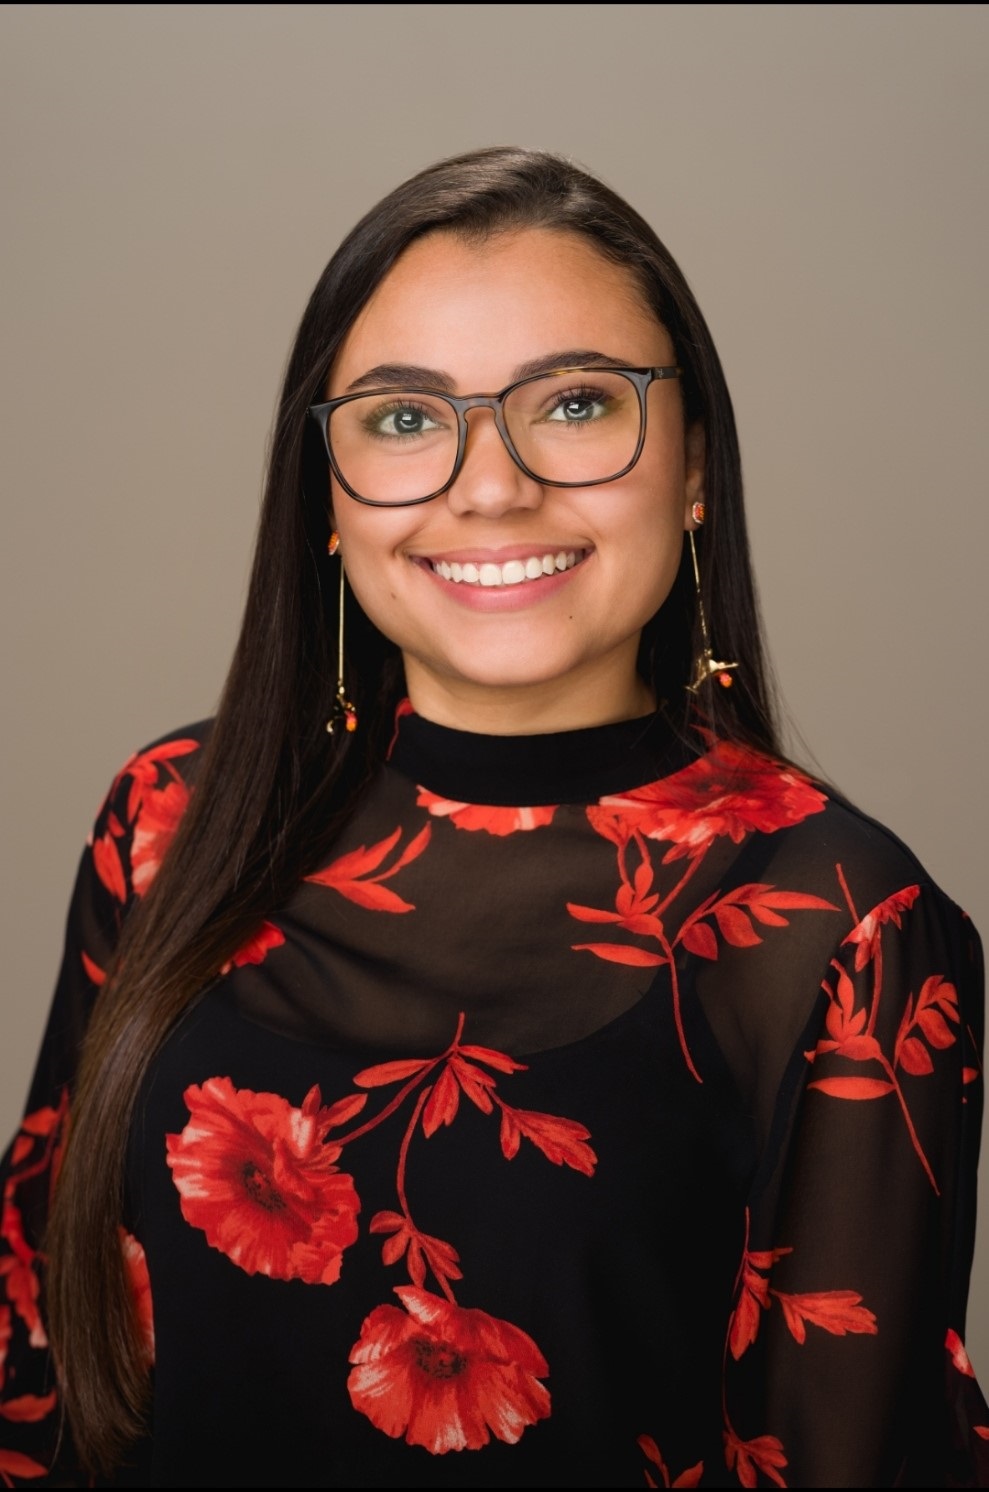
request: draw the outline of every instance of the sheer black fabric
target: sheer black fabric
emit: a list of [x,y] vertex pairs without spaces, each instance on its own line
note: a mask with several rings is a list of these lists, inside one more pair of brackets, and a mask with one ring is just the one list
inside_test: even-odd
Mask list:
[[[660,717],[549,737],[489,738],[451,731],[405,713],[389,760],[328,862],[278,909],[209,988],[158,1054],[134,1118],[121,1234],[153,1375],[153,1421],[120,1486],[800,1486],[989,1485],[989,1417],[963,1348],[981,1102],[982,972],[977,932],[895,836],[791,767],[723,743],[676,741]],[[82,1032],[128,906],[147,889],[185,804],[202,730],[195,727],[134,757],[114,784],[80,868],[61,978],[23,1126],[6,1158],[0,1273],[0,1473],[37,1482],[50,1466],[57,1410],[38,1297],[48,1187]],[[68,1446],[51,1481],[76,1481]]]

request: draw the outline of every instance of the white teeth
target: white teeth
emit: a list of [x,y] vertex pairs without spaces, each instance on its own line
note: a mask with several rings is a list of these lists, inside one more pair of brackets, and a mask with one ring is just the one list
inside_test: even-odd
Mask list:
[[458,584],[463,583],[489,588],[516,585],[568,570],[587,557],[589,550],[580,549],[572,551],[561,551],[555,554],[534,555],[526,559],[513,559],[501,565],[489,561],[481,564],[450,562],[439,560],[430,562],[434,571],[444,579]]

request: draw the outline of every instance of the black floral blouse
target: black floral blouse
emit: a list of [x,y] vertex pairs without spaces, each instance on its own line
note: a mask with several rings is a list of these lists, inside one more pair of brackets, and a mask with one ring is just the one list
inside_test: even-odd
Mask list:
[[[705,737],[689,748],[655,718],[552,736],[492,738],[440,728],[403,709],[390,758],[329,861],[269,917],[187,1014],[155,1059],[129,1137],[127,1209],[119,1230],[153,1381],[153,1423],[115,1485],[394,1487],[989,1486],[989,1417],[963,1346],[981,1100],[982,975],[977,931],[893,835],[792,767]],[[25,1118],[4,1160],[0,1269],[0,1482],[86,1486],[65,1439],[53,1466],[59,1417],[41,1302],[42,1232],[82,1034],[129,906],[146,892],[189,797],[205,728],[197,726],[133,756],[113,784],[84,856],[69,916],[65,959]]]

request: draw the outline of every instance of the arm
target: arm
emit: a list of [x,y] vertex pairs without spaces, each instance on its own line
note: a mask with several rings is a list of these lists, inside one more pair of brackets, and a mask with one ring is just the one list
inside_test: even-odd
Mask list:
[[[52,1468],[59,1420],[55,1380],[41,1308],[43,1240],[53,1177],[56,1172],[79,1051],[95,996],[111,961],[127,897],[122,872],[118,878],[105,846],[114,809],[109,798],[101,811],[81,861],[69,909],[63,960],[22,1124],[0,1165],[2,1208],[0,1215],[0,1473],[5,1480],[38,1477]],[[59,1468],[62,1484],[73,1484],[71,1468]]]
[[[23,1120],[0,1166],[0,1482],[8,1486],[45,1476],[47,1485],[89,1485],[73,1463],[69,1438],[62,1425],[54,1371],[45,1328],[43,1294],[44,1238],[50,1200],[70,1109],[79,1056],[93,1004],[111,967],[127,911],[151,881],[187,800],[188,792],[175,761],[196,752],[200,740],[189,737],[166,740],[130,759],[112,785],[82,857],[70,905],[62,965]],[[124,1246],[136,1250],[136,1241],[127,1239]]]
[[854,925],[825,972],[820,1005],[782,1085],[771,1162],[750,1201],[748,1246],[740,1271],[726,1354],[726,1442],[728,1462],[744,1485],[871,1487],[902,1485],[989,1485],[989,1443],[978,1431],[989,1419],[973,1376],[958,1369],[974,1231],[974,1197],[981,1111],[982,969],[978,936],[965,917],[929,882],[889,898]]

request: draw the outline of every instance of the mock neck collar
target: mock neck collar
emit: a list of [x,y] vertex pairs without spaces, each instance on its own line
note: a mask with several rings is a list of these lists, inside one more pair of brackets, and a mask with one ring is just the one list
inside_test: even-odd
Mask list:
[[602,796],[628,791],[657,780],[680,768],[696,754],[676,734],[661,710],[643,717],[594,727],[547,734],[502,736],[463,731],[433,723],[414,713],[402,714],[388,763],[418,785],[457,802],[514,807],[596,802]]

